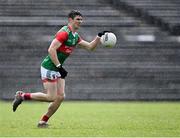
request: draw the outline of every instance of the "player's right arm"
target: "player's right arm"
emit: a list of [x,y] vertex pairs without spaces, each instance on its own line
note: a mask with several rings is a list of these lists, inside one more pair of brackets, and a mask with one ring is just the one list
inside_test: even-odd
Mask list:
[[60,63],[57,56],[57,49],[63,44],[55,38],[51,43],[50,48],[49,46],[48,52],[52,61],[55,65],[56,66],[58,66]]
[[64,79],[67,75],[68,72],[63,68],[59,60],[58,61],[57,50],[63,43],[64,42],[68,39],[68,35],[67,32],[58,32],[55,39],[52,41],[50,46],[48,50],[49,55],[51,59],[54,64],[58,69],[61,75],[61,78]]
[[60,61],[58,60],[57,51],[57,50],[62,44],[63,43],[68,39],[68,35],[67,32],[58,32],[56,35],[55,39],[52,41],[50,46],[48,50],[48,52],[52,61],[55,65],[56,67],[61,65]]

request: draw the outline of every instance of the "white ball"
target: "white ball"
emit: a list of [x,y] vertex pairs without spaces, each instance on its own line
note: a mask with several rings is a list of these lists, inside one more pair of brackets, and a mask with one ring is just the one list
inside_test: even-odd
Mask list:
[[107,47],[111,47],[115,46],[115,45],[117,41],[117,39],[114,33],[110,32],[105,33],[101,38],[100,41],[103,46]]

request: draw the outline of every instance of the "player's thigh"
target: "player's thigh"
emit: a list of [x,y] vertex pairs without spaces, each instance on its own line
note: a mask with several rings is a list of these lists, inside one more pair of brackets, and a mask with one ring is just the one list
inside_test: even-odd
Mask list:
[[60,77],[60,73],[56,71],[49,70],[41,66],[41,79],[42,79],[45,90],[46,93],[50,96],[54,98],[56,95],[57,97],[58,83],[58,78]]
[[47,82],[43,83],[43,84],[45,91],[49,97],[53,98],[54,99],[57,95],[57,89],[58,91],[57,86],[57,82]]
[[57,85],[57,93],[58,95],[65,96],[65,79],[58,78]]

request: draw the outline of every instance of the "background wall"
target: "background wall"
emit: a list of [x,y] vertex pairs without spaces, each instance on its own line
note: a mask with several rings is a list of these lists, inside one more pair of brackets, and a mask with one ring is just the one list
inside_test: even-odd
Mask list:
[[[1,0],[0,3],[0,93],[0,99],[12,99],[17,90],[22,90],[30,92],[40,91],[43,89],[40,77],[40,63],[47,54],[47,50],[55,34],[62,26],[67,24],[67,14],[73,9],[80,10],[84,17],[84,22],[79,32],[83,39],[90,41],[102,30],[109,30],[115,33],[118,39],[116,47],[111,49],[100,46],[94,52],[90,52],[77,48],[66,62],[65,67],[69,73],[66,82],[66,98],[72,100],[180,100],[180,63],[179,59],[180,55],[179,21],[179,8],[180,2],[176,0],[167,1],[157,0],[152,1],[140,0],[136,2],[132,0],[120,0],[116,1],[104,0],[68,0],[64,1],[60,0]],[[168,15],[166,10],[169,10]]]

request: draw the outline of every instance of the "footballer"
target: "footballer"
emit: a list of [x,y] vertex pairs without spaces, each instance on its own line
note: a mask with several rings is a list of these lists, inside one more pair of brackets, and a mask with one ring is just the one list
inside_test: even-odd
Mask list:
[[65,78],[67,77],[68,73],[64,67],[63,68],[63,64],[76,47],[78,45],[82,48],[89,50],[92,50],[97,47],[98,44],[100,44],[100,40],[101,36],[107,31],[100,32],[95,38],[95,39],[90,42],[83,40],[80,36],[77,31],[80,27],[83,20],[83,16],[82,15],[79,11],[73,10],[68,15],[68,24],[64,26],[57,32],[48,49],[48,53],[47,57],[45,57],[41,64],[41,78],[43,83],[44,91],[42,92],[36,92],[34,93],[19,91],[16,92],[14,101],[13,102],[13,111],[15,112],[17,108],[22,102],[26,100],[30,100],[41,101],[50,102],[49,106],[47,110],[42,116],[37,126],[40,127],[47,127],[49,118],[55,113],[60,106],[65,97]]

